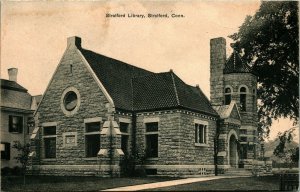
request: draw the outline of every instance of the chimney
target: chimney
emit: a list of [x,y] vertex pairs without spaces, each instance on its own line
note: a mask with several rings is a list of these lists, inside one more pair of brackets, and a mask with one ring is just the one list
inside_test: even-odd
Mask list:
[[17,82],[17,77],[18,69],[16,68],[9,68],[8,70],[9,80],[12,81]]
[[225,65],[226,59],[226,42],[225,38],[221,37],[217,38],[215,38],[210,40],[210,98],[212,105],[222,105],[223,103],[223,93],[224,81],[223,70]]
[[67,38],[67,42],[68,48],[70,46],[74,47],[74,46],[78,48],[81,48],[81,38],[76,36],[71,36],[73,37],[69,37]]

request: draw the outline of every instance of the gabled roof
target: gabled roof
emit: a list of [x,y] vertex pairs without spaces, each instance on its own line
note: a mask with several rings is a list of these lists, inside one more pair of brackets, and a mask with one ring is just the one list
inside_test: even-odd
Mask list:
[[230,101],[232,102],[228,105],[215,106],[214,109],[216,110],[222,120],[223,119],[230,118],[232,114],[234,109],[235,109],[237,113],[238,119],[241,119],[237,105],[235,101]]
[[1,89],[15,90],[16,91],[23,92],[27,92],[28,90],[23,87],[17,83],[17,82],[4,79],[0,79]]
[[235,73],[252,73],[252,69],[247,64],[243,62],[239,54],[236,50],[234,50],[230,57],[227,60],[225,64],[225,66],[223,72],[224,74]]
[[193,87],[184,83],[179,77],[172,72],[158,73],[154,73],[128,64],[85,49],[80,48],[78,49],[82,54],[86,60],[113,100],[116,108],[131,111],[145,111],[169,108],[185,108],[196,111],[205,113],[216,116],[218,115],[211,106],[209,101],[199,88]]
[[17,83],[18,82],[3,79],[2,78],[0,82],[1,84],[1,100],[0,104],[1,108],[4,108],[12,110],[12,109],[21,111],[22,112],[30,110],[31,102],[31,96],[27,91],[27,89],[26,89]]
[[116,108],[128,110],[133,110],[132,103],[132,98],[133,92],[132,87],[132,83],[131,79],[138,76],[143,76],[153,74],[152,72],[139,68],[117,60],[107,57],[91,51],[80,48],[79,50],[85,58],[98,78],[104,86],[112,98],[114,102]]

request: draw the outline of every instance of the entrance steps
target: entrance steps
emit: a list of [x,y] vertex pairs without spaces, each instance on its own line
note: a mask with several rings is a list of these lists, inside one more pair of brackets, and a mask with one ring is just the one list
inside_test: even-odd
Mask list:
[[225,173],[224,175],[229,176],[252,176],[251,170],[247,170],[243,168],[229,168]]

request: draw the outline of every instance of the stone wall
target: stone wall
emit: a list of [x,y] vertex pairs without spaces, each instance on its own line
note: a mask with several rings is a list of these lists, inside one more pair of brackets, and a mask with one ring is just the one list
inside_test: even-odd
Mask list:
[[[246,168],[251,168],[251,163],[253,158],[255,158],[255,151],[257,147],[254,146],[258,144],[258,138],[257,140],[258,135],[257,128],[258,124],[257,103],[256,89],[257,85],[257,77],[250,73],[237,73],[235,74],[228,74],[224,75],[224,86],[230,86],[233,90],[232,96],[232,100],[236,100],[237,106],[240,106],[240,90],[239,90],[241,86],[247,86],[246,103],[246,111],[240,111],[241,121],[241,129],[247,132],[242,134],[241,133],[241,137],[247,137],[247,141],[242,142],[243,145],[249,144],[253,146],[253,147],[248,149],[247,158],[244,163]],[[238,139],[242,140],[241,138]]]
[[[139,113],[137,116],[137,147],[142,154],[145,147],[145,121],[153,119],[158,120],[158,158],[152,158],[146,159],[144,164],[140,165],[146,169],[154,169],[157,171],[157,175],[172,176],[189,176],[210,175],[214,174],[214,139],[216,128],[216,120],[211,117],[183,110],[171,110],[167,111],[158,111],[151,113]],[[208,141],[207,145],[199,146],[195,146],[195,126],[194,119],[205,121],[208,123]]]
[[120,125],[120,122],[128,123],[128,134],[125,135],[128,135],[128,155],[132,155],[133,139],[133,127],[132,123],[133,119],[132,113],[130,113],[126,112],[118,111],[114,114],[114,118],[116,122]]
[[[86,158],[85,145],[85,125],[84,120],[90,118],[102,118],[101,127],[107,119],[107,108],[108,100],[101,90],[86,66],[80,55],[76,50],[77,48],[72,46],[67,49],[60,62],[56,71],[53,76],[37,111],[36,117],[38,118],[36,121],[38,126],[40,127],[38,139],[40,143],[39,147],[37,150],[37,158],[39,158],[40,168],[40,172],[46,174],[48,169],[53,173],[55,173],[52,168],[56,166],[73,166],[71,170],[75,172],[74,169],[83,170],[84,167],[88,165],[97,165],[100,163],[98,157]],[[43,129],[42,124],[49,123],[56,123],[56,158],[50,159],[45,159],[44,156]],[[69,87],[73,87],[78,90],[79,94],[80,105],[77,112],[72,115],[66,115],[61,108],[62,96],[63,92]],[[65,147],[63,141],[63,133],[68,133],[74,131],[77,135],[77,146]],[[65,169],[57,169],[62,171],[63,173]]]
[[[229,147],[230,137],[232,134],[235,135],[235,133],[238,138],[239,134],[239,131],[240,125],[232,123],[221,121],[220,124],[220,134],[218,140],[218,165],[227,165],[227,169],[228,167],[230,162],[229,161]],[[225,171],[227,170],[225,169],[224,169]]]
[[240,106],[240,97],[239,88],[242,86],[247,86],[248,90],[247,89],[246,100],[246,112],[240,111],[242,125],[250,125],[257,126],[258,119],[257,118],[257,106],[256,93],[256,89],[257,83],[256,78],[253,74],[247,73],[237,73],[235,74],[228,74],[224,75],[224,86],[230,86],[233,90],[232,96],[232,100],[236,100],[237,106]]

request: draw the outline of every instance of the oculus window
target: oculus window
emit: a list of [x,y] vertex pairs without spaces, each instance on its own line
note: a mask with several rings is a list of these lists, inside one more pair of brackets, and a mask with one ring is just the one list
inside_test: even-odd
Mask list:
[[66,116],[70,116],[73,115],[79,110],[80,104],[81,103],[79,91],[74,87],[70,87],[66,89],[65,89],[61,97],[61,108],[63,112]]

